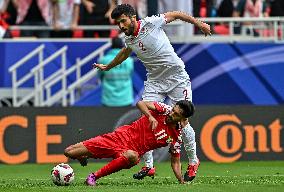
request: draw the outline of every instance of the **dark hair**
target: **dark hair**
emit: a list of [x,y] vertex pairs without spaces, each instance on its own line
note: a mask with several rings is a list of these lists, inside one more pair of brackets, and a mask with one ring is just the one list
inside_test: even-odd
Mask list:
[[192,102],[187,100],[183,100],[179,101],[175,104],[177,105],[181,108],[183,112],[183,116],[187,118],[193,116],[194,112],[195,112],[195,108]]
[[123,14],[127,16],[131,17],[135,15],[135,11],[133,7],[131,5],[127,4],[122,4],[120,5],[119,5],[112,11],[111,16],[112,19],[116,19],[122,15]]
[[113,39],[112,37],[112,48],[122,48],[123,47],[123,43],[122,39],[118,37],[114,37]]

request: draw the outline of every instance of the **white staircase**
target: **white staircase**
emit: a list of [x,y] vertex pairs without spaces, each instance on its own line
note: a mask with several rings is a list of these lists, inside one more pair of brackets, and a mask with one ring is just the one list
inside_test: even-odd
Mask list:
[[[48,57],[44,59],[43,55],[45,46],[42,44],[13,65],[9,68],[9,72],[12,73],[12,92],[13,106],[18,107],[22,106],[27,102],[31,100],[34,102],[34,106],[52,106],[58,104],[65,106],[71,105],[75,103],[75,94],[78,87],[79,89],[81,85],[88,81],[96,75],[97,70],[91,70],[82,76],[81,72],[81,68],[94,58],[98,56],[102,56],[107,49],[110,48],[111,44],[112,43],[108,42],[102,46],[94,51],[84,58],[77,58],[76,63],[67,69],[66,57],[68,46],[64,46],[60,49]],[[33,57],[38,57],[38,64],[20,78],[18,76],[18,71],[21,66],[29,62]],[[53,73],[48,76],[44,76],[45,68],[50,64],[57,58],[61,58],[60,66],[57,71]],[[24,95],[22,93],[20,98],[19,96],[22,89],[27,89],[27,87],[23,87],[23,84],[32,79],[34,80],[33,87],[28,87],[32,90]],[[67,81],[69,75],[76,73],[76,77],[72,84],[68,84]],[[52,90],[53,86],[60,84],[61,88],[56,91]]]

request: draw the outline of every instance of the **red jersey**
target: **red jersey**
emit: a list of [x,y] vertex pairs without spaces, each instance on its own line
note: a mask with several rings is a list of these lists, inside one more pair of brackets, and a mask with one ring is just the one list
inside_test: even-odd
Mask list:
[[148,118],[144,115],[136,121],[131,124],[134,130],[130,132],[134,142],[133,145],[135,145],[137,149],[139,149],[138,153],[144,153],[150,150],[166,146],[170,144],[174,147],[175,153],[179,153],[180,145],[181,141],[180,132],[180,127],[177,123],[176,127],[169,127],[165,122],[167,115],[172,111],[172,107],[163,103],[155,102],[154,103],[156,110],[151,111],[151,113],[158,122],[157,127],[153,130],[151,129],[150,124]]
[[155,102],[154,103],[156,110],[152,110],[151,113],[158,122],[157,127],[153,130],[151,129],[150,124],[148,118],[144,115],[140,118],[134,122],[129,125],[125,125],[118,128],[113,132],[98,136],[89,140],[82,142],[85,146],[90,152],[94,154],[94,158],[100,158],[115,157],[120,156],[121,153],[127,150],[133,150],[139,153],[139,156],[141,156],[148,151],[151,150],[162,147],[164,147],[170,144],[170,152],[179,155],[180,151],[181,137],[180,133],[181,129],[179,123],[174,127],[169,127],[165,122],[167,116],[173,108],[163,103]]

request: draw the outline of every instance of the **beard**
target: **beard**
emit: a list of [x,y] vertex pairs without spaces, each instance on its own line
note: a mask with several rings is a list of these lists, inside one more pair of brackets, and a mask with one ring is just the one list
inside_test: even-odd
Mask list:
[[134,23],[132,20],[131,23],[128,29],[128,30],[123,31],[127,37],[128,36],[135,34],[134,33]]
[[173,122],[173,118],[171,116],[167,116],[166,118],[166,122],[171,123]]

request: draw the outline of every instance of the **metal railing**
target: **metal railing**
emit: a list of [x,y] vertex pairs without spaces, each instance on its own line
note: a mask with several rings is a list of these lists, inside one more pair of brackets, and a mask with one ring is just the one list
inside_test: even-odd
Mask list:
[[[227,17],[225,18],[211,17],[209,18],[198,18],[201,20],[211,24],[211,25],[214,30],[214,26],[221,24],[227,27],[229,32],[226,35],[222,34],[215,34],[211,37],[210,37],[209,41],[216,42],[221,41],[221,42],[244,41],[272,41],[276,42],[284,40],[284,17],[261,17],[257,18],[241,17]],[[201,42],[205,41],[208,42],[208,39],[203,38],[202,34],[188,34],[185,30],[189,25],[184,22],[180,21],[175,21],[166,26],[166,28],[176,27],[180,28],[178,33],[169,34],[169,38],[174,42]],[[108,25],[110,26],[103,25],[99,25],[87,26],[83,25],[78,27],[78,29],[83,30],[107,30],[118,29],[118,27],[114,25]],[[10,30],[53,30],[53,27],[43,26],[10,26]],[[259,32],[259,36],[254,36],[256,35],[252,34],[245,33],[246,29],[251,30],[255,30]],[[242,28],[241,33],[237,33],[233,30],[238,27]],[[270,34],[264,34],[265,32]],[[68,30],[67,28],[63,30]]]
[[[83,84],[92,78],[97,74],[97,70],[91,70],[86,73],[82,75],[81,68],[90,61],[99,55],[101,57],[103,54],[111,45],[110,41],[107,41],[104,45],[94,51],[84,58],[77,58],[76,62],[72,67],[67,68],[66,57],[67,46],[63,47],[45,59],[43,58],[44,44],[41,45],[35,49],[9,68],[9,70],[12,74],[12,84],[13,106],[18,107],[23,105],[30,100],[33,100],[34,106],[51,106],[57,103],[59,103],[63,106],[71,105],[75,103],[75,95],[76,89],[81,87],[82,83]],[[21,67],[32,58],[38,54],[38,62],[36,66],[31,69],[28,73],[23,75],[21,78],[17,78],[17,70]],[[44,70],[46,66],[54,61],[57,57],[61,57],[61,62],[60,66],[56,71],[49,75],[45,75]],[[32,79],[34,79],[33,88],[25,96],[19,97],[19,91],[23,89],[22,85]],[[76,73],[76,77],[74,81],[69,85],[67,81],[68,76],[74,74],[72,73]],[[52,91],[52,87],[59,84],[58,83],[62,85],[59,90]]]
[[[241,17],[231,17],[229,18],[205,18],[204,21],[208,23],[210,23],[214,25],[218,24],[222,24],[228,27],[229,31],[228,35],[227,36],[232,39],[235,41],[272,41],[276,42],[284,40],[284,17],[261,17],[257,18]],[[241,29],[240,33],[235,33],[234,29],[239,27]],[[257,36],[252,32],[253,30],[257,32],[259,36]],[[217,35],[220,36],[225,36],[227,35]],[[249,33],[246,32],[248,31]]]
[[31,92],[23,97],[19,98],[17,97],[19,96],[18,93],[20,86],[22,85],[33,77],[34,74],[32,73],[28,73],[21,78],[18,79],[18,68],[20,67],[27,62],[32,58],[37,55],[38,55],[38,63],[42,63],[43,61],[43,50],[45,46],[43,45],[41,45],[35,49],[24,57],[9,68],[9,72],[12,73],[12,94],[13,106],[17,107],[22,105],[35,96],[35,92]]
[[[96,57],[99,56],[101,57],[104,52],[109,48],[110,48],[111,44],[109,41],[102,46],[84,58],[83,59],[77,58],[76,61],[75,65],[72,66],[66,70],[64,70],[62,76],[58,76],[50,81],[46,84],[44,86],[47,92],[47,97],[46,101],[42,103],[42,105],[47,106],[51,106],[61,98],[64,97],[65,100],[67,96],[70,96],[68,104],[73,105],[75,102],[75,95],[76,89],[79,89],[84,83],[88,81],[92,78],[97,75],[97,70],[91,70],[86,73],[82,76],[81,69],[82,67],[90,61]],[[63,81],[70,75],[74,73],[75,71],[76,75],[76,80],[72,83],[69,85],[66,84],[61,90],[54,95],[52,97],[51,92],[51,88],[59,82],[66,83],[68,83]],[[66,102],[65,102],[61,104],[64,106],[68,106]]]
[[[178,33],[170,34],[171,41],[180,43],[193,42],[277,42],[284,41],[284,17],[261,17],[257,18],[243,17],[227,17],[225,18],[211,17],[209,18],[198,18],[201,20],[209,24],[210,24],[213,34],[210,38],[204,38],[204,34],[194,34],[190,35],[185,31],[186,27],[182,28]],[[214,31],[216,26],[220,26],[221,25],[228,30],[228,34],[219,34]],[[170,24],[169,23],[169,27],[174,24],[176,27],[187,25],[181,21],[177,21]],[[258,35],[254,35],[256,31]],[[238,30],[234,29],[240,29]]]
[[[44,44],[42,44],[9,68],[9,70],[12,74],[12,92],[13,106],[18,107],[23,105],[30,100],[34,100],[34,106],[41,106],[44,99],[44,84],[63,72],[66,67],[66,54],[67,46],[65,46],[44,60],[43,56]],[[45,66],[59,56],[61,56],[61,68],[57,71],[48,77],[44,77],[44,66]],[[38,64],[34,67],[26,74],[22,77],[18,79],[17,76],[18,71],[16,71],[36,55],[38,55]],[[18,93],[21,88],[23,84],[32,79],[34,79],[33,88],[28,94],[19,98],[19,94]],[[65,101],[63,99],[63,104]],[[62,85],[65,86],[65,84]]]
[[[61,88],[58,92],[62,95],[62,102],[63,106],[67,106],[67,99],[65,91],[66,89],[66,76],[64,76],[64,71],[65,71],[67,67],[66,60],[66,52],[68,48],[69,47],[65,46],[60,49],[51,55],[42,62],[41,62],[35,67],[31,70],[32,74],[34,74],[35,79],[34,90],[35,94],[35,98],[34,105],[37,106],[45,106],[44,103],[45,99],[44,97],[45,85],[49,82],[53,80],[55,78],[59,76],[62,77],[62,81]],[[47,77],[44,77],[43,72],[44,74],[44,67],[60,56],[61,58],[61,65],[59,69]]]

